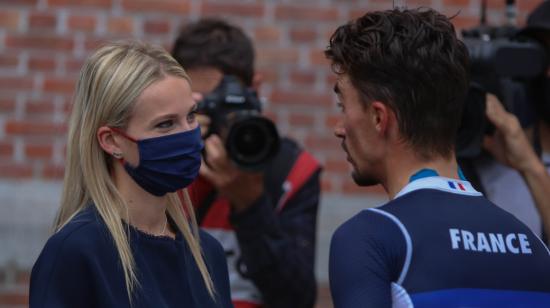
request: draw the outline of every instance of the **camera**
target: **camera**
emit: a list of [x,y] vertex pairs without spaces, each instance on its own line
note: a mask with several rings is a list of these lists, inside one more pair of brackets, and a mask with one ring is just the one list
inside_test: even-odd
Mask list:
[[280,138],[274,123],[261,115],[261,103],[255,90],[244,86],[236,76],[226,75],[212,92],[206,95],[203,100],[198,103],[198,112],[211,117],[211,125],[206,133],[206,137],[213,133],[219,135],[223,142],[230,158],[240,168],[244,170],[263,170],[278,151],[280,146]]
[[517,28],[511,26],[495,27],[480,26],[476,28],[463,31],[463,40],[469,52],[471,69],[471,85],[468,92],[463,112],[462,120],[456,142],[456,154],[459,159],[475,158],[482,153],[481,148],[484,135],[493,133],[494,128],[485,115],[485,96],[487,92],[496,95],[503,104],[506,110],[516,115],[524,128],[534,121],[534,109],[533,102],[537,100],[541,89],[536,81],[544,74],[548,61],[545,49],[539,42],[522,35]]

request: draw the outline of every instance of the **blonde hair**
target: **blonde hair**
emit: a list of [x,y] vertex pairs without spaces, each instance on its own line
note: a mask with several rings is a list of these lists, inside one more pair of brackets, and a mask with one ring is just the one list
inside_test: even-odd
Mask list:
[[[139,284],[137,278],[135,264],[129,242],[128,231],[124,228],[121,213],[127,213],[127,205],[119,193],[110,175],[112,159],[100,146],[96,134],[100,126],[125,127],[127,123],[136,100],[145,88],[168,75],[179,77],[191,81],[184,70],[166,51],[161,48],[137,42],[118,42],[102,47],[89,57],[82,69],[77,83],[73,109],[71,113],[68,136],[66,165],[60,209],[55,221],[55,232],[59,231],[73,217],[87,206],[93,204],[109,230],[119,255],[124,273],[128,295],[131,302],[133,292]],[[189,246],[210,295],[214,295],[214,287],[203,257],[199,242],[198,227],[194,217],[194,212],[187,190],[183,191],[185,209],[176,193],[168,194],[167,212],[183,235]]]

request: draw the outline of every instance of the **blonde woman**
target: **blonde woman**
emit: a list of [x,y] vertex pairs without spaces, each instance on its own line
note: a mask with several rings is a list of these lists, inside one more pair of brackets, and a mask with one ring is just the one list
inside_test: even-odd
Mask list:
[[[193,218],[193,210],[185,188],[197,175],[200,166],[201,138],[195,115],[196,104],[192,97],[189,78],[173,58],[162,49],[134,42],[112,44],[101,48],[88,59],[80,73],[69,127],[67,157],[62,203],[55,225],[55,234],[49,239],[32,271],[30,291],[30,307],[231,307],[227,270],[224,253],[221,247],[213,238],[198,230]],[[184,203],[182,207],[176,192],[183,189]]]

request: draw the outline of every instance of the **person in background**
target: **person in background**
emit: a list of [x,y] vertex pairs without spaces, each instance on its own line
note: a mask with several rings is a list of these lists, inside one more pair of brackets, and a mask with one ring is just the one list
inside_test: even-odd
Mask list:
[[547,227],[550,226],[550,198],[547,196],[550,191],[550,176],[543,162],[536,154],[521,126],[517,118],[512,114],[506,111],[496,96],[488,94],[486,102],[486,113],[487,117],[495,127],[495,133],[491,136],[486,136],[484,142],[484,148],[489,151],[496,160],[502,164],[517,170],[525,181],[540,215],[543,219],[543,226]]
[[[268,307],[273,308],[314,307],[316,295],[316,283],[314,275],[314,261],[316,222],[320,191],[320,165],[310,154],[299,147],[297,143],[287,138],[282,138],[279,151],[263,171],[244,171],[230,159],[222,138],[216,134],[205,135],[216,119],[200,114],[199,119],[205,139],[205,163],[201,167],[199,179],[191,186],[200,225],[221,242],[226,253],[229,270],[232,299],[235,307]],[[204,19],[183,26],[174,44],[172,55],[182,66],[186,67],[193,82],[193,90],[205,95],[215,90],[223,79],[228,76],[236,77],[243,87],[257,89],[260,85],[260,76],[254,71],[254,49],[251,41],[240,28],[218,19]]]
[[[488,199],[515,216],[530,227],[532,231],[548,243],[548,235],[550,235],[550,199],[535,195],[532,184],[539,181],[534,178],[540,178],[542,169],[532,169],[535,165],[530,163],[526,164],[516,160],[503,159],[508,153],[498,151],[510,150],[514,148],[494,147],[494,143],[486,143],[484,147],[491,155],[486,155],[473,159],[471,166],[465,166],[464,171],[480,190],[484,192]],[[539,90],[534,98],[533,107],[536,112],[536,118],[533,125],[526,127],[530,143],[522,146],[526,151],[512,154],[519,158],[526,153],[528,161],[533,144],[548,172],[550,170],[550,63],[544,73],[532,83]],[[545,48],[550,60],[550,1],[544,1],[529,15],[526,26],[518,34],[535,40]],[[516,133],[507,140],[515,139],[522,134]],[[497,97],[491,96],[487,101],[497,101]],[[508,128],[505,132],[511,132]],[[507,119],[506,123],[511,123]]]
[[459,175],[454,146],[469,83],[468,69],[469,63],[467,48],[456,36],[455,29],[447,17],[431,9],[399,9],[371,12],[338,28],[332,36],[326,54],[337,76],[335,91],[338,97],[341,114],[334,130],[353,169],[352,177],[358,185],[365,186],[381,183],[391,200],[380,207],[364,210],[338,228],[331,241],[329,265],[330,286],[335,308],[363,307],[546,307],[550,301],[550,251],[529,228],[507,212],[494,205]]
[[198,229],[192,217],[193,209],[187,196],[183,206],[176,192],[183,190],[183,195],[188,196],[185,188],[197,177],[201,162],[200,152],[203,147],[188,75],[178,63],[163,49],[136,42],[122,42],[105,45],[90,56],[82,68],[78,81],[69,127],[65,176],[61,206],[55,224],[55,234],[48,240],[32,270],[30,288],[30,307],[231,307],[227,268],[222,248],[216,240]]

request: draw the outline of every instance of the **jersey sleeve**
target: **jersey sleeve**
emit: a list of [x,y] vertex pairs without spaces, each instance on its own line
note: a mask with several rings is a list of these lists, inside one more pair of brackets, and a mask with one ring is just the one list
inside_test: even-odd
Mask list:
[[365,210],[346,222],[337,230],[333,236],[330,249],[329,270],[330,287],[335,308],[370,307],[392,307],[392,295],[391,284],[398,280],[405,261],[407,247],[405,237],[397,224],[390,218],[377,212]]

